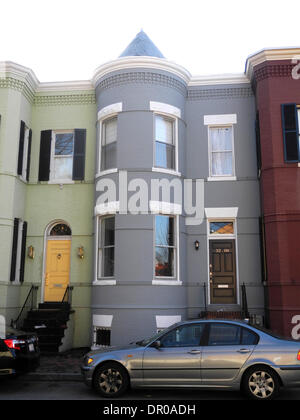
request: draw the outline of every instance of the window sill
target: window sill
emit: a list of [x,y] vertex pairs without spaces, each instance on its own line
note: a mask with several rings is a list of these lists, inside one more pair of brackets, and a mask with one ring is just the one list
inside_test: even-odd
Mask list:
[[47,184],[54,185],[70,184],[75,184],[75,181],[73,180],[51,180],[47,182],[49,183]]
[[104,171],[99,172],[95,175],[95,179],[96,178],[110,174],[118,172],[118,169],[116,168],[111,168],[113,169],[109,169]]
[[177,176],[181,177],[181,173],[175,170],[167,169],[166,168],[152,167],[152,172],[156,172],[163,173],[175,176]]
[[114,279],[108,279],[106,280],[95,280],[93,283],[93,285],[98,286],[115,285],[116,285],[116,280]]
[[152,281],[152,285],[160,285],[180,286],[182,285],[182,281],[176,280],[159,279],[155,279],[153,280]]
[[209,177],[208,176],[207,181],[235,181],[237,180],[236,176],[228,176],[220,177],[216,176],[214,177]]

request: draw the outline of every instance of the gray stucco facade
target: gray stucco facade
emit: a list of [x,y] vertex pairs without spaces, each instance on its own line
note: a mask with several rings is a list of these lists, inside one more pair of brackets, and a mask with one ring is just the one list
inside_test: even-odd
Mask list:
[[[102,125],[106,118],[117,116],[117,148],[116,167],[106,171],[96,170],[95,187],[95,267],[92,297],[93,330],[103,327],[111,329],[111,345],[124,344],[152,334],[175,321],[198,317],[205,308],[205,301],[208,310],[237,311],[241,309],[240,285],[245,283],[250,313],[263,315],[264,301],[261,275],[259,222],[260,212],[260,193],[257,172],[254,122],[255,118],[255,103],[250,84],[245,80],[240,83],[236,81],[220,83],[188,83],[184,73],[167,64],[160,66],[162,60],[154,58],[148,61],[127,57],[125,62],[119,59],[120,68],[113,61],[111,68],[100,69],[96,83],[96,97],[98,110],[97,137],[101,138]],[[175,215],[178,236],[176,250],[177,256],[175,277],[171,279],[155,277],[155,214],[120,214],[119,177],[124,170],[127,174],[127,183],[137,178],[144,180],[150,191],[152,179],[204,180],[204,221],[199,225],[186,225],[184,212],[171,210],[168,202],[161,205],[159,213]],[[235,297],[229,305],[226,298],[217,304],[212,301],[210,286],[210,241],[225,239],[235,243]],[[234,176],[214,179],[210,173],[208,131],[210,127],[232,127]],[[154,167],[155,129],[154,118],[156,114],[168,115],[176,120],[176,145],[177,167],[173,170],[163,170]],[[114,274],[110,279],[102,278],[97,274],[99,220],[109,214],[115,216]],[[117,193],[115,207],[108,203],[108,209],[100,211],[97,205],[101,192],[97,191],[98,182],[108,178],[115,183]],[[234,231],[229,235],[215,237],[209,234],[209,221],[227,221],[233,222]],[[96,168],[100,168],[100,139],[96,159]],[[199,241],[199,249],[195,250],[195,241]],[[227,287],[221,284],[220,290]]]

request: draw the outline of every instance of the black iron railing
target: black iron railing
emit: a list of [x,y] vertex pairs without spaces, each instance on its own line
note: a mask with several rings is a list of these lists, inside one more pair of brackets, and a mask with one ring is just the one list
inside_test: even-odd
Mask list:
[[248,309],[247,295],[246,288],[245,284],[243,283],[241,286],[241,298],[242,310],[242,314],[243,318],[249,319],[250,317]]
[[24,321],[27,316],[28,312],[31,310],[36,309],[37,305],[37,292],[40,286],[32,285],[26,298],[18,316],[16,319],[11,321],[11,326],[17,329],[22,329]]
[[62,303],[68,303],[71,307],[72,301],[72,296],[73,286],[67,286],[67,287],[64,294],[62,301]]

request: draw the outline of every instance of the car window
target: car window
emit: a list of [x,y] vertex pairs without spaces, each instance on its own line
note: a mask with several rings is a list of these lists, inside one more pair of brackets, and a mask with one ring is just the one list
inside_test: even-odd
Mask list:
[[211,324],[210,329],[208,341],[208,345],[211,346],[237,345],[241,344],[240,343],[241,333],[241,327],[236,325],[230,324],[221,324]]
[[251,331],[245,328],[243,328],[242,331],[242,337],[241,344],[246,345],[255,345],[257,344],[259,339],[258,335]]
[[204,324],[194,324],[190,325],[184,325],[176,328],[164,335],[161,340],[161,347],[182,347],[199,346],[200,344],[201,336],[203,332],[204,328]]

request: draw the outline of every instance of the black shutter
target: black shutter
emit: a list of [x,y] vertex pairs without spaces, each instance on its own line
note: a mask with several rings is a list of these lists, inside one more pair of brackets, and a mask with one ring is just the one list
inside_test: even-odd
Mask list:
[[74,147],[73,164],[73,174],[72,179],[75,180],[84,180],[85,164],[85,160],[86,138],[86,130],[84,129],[75,129]]
[[31,150],[32,138],[32,131],[30,128],[29,132],[28,143],[27,164],[27,169],[26,176],[26,180],[29,181],[30,169]]
[[296,104],[281,104],[282,114],[283,135],[284,145],[284,153],[286,162],[299,162],[299,138],[298,119],[298,115],[297,108]]
[[27,222],[24,221],[23,224],[22,240],[21,249],[20,271],[20,277],[19,281],[22,283],[24,280],[25,265],[26,247],[27,229]]
[[52,135],[52,131],[50,130],[44,130],[46,131],[41,131],[40,151],[39,170],[39,181],[49,181],[50,167],[51,142]]
[[24,145],[25,129],[25,125],[24,121],[21,121],[20,130],[19,145],[18,164],[17,173],[18,175],[22,175],[23,165],[23,161]]
[[258,175],[260,175],[261,168],[262,164],[261,155],[261,150],[260,131],[260,125],[259,116],[259,112],[257,112],[256,117],[255,125],[256,139],[256,147],[257,161]]
[[17,257],[18,241],[19,221],[19,219],[15,217],[14,222],[13,236],[12,247],[11,268],[10,279],[10,281],[14,281],[15,280],[16,272]]

